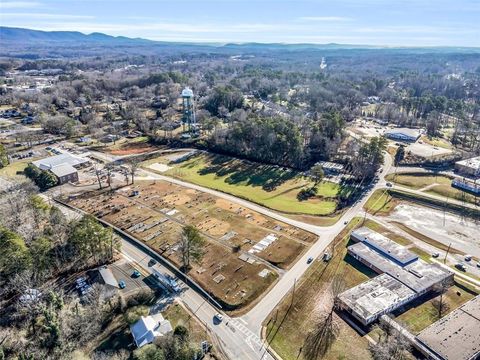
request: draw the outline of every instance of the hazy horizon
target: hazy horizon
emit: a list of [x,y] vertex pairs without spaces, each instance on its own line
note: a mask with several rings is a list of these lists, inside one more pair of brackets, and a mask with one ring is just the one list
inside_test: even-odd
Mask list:
[[329,43],[394,47],[450,46],[459,47],[478,47],[480,30],[480,4],[472,0],[437,0],[405,0],[401,1],[371,0],[358,1],[350,0],[327,1],[305,0],[296,1],[284,0],[241,1],[237,0],[213,0],[198,2],[185,0],[171,1],[138,0],[134,2],[125,0],[115,1],[72,0],[68,1],[52,0],[33,1],[1,1],[0,6],[0,19],[3,26],[49,31],[77,31],[85,33],[99,32],[115,36],[138,37],[151,40],[208,43],[246,43],[250,42],[296,44],[302,43],[323,44]]

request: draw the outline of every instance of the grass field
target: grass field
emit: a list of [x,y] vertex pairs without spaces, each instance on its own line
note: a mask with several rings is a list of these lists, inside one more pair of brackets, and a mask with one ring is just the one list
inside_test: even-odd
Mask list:
[[215,155],[199,155],[184,162],[167,171],[165,174],[171,176],[203,186],[228,193],[251,201],[278,211],[294,214],[329,215],[334,213],[337,205],[336,198],[340,191],[349,191],[349,189],[342,188],[337,184],[325,181],[317,185],[317,196],[303,201],[298,201],[297,196],[302,189],[306,189],[314,185],[311,181],[302,177],[299,172],[292,170],[270,165],[263,165],[223,156]]
[[421,173],[408,173],[404,174],[390,174],[386,176],[386,180],[393,181],[398,184],[414,189],[420,189],[430,185],[437,184],[443,184],[450,185],[451,181],[451,178],[441,175],[433,175]]
[[399,203],[397,199],[391,196],[388,191],[382,190],[376,190],[370,197],[365,204],[364,207],[369,213],[376,215],[386,215],[390,213],[395,207]]
[[410,241],[394,232],[381,225],[374,221],[367,219],[363,225],[374,231],[379,233],[400,244],[404,246],[410,245],[411,243]]
[[31,159],[26,159],[18,161],[16,161],[10,164],[3,168],[0,168],[0,176],[11,177],[17,176],[17,172],[20,172],[24,170],[30,162],[31,162],[37,159],[33,158],[29,158]]
[[182,306],[177,303],[173,303],[162,313],[165,319],[170,320],[173,330],[177,326],[181,325],[188,329],[190,338],[192,340],[198,344],[202,341],[206,340],[210,342],[208,334],[204,326],[201,325],[197,319],[193,316]]
[[[285,360],[305,359],[301,351],[305,345],[305,340],[310,332],[315,326],[315,322],[325,305],[329,300],[329,286],[335,277],[343,279],[345,288],[354,286],[377,275],[347,254],[348,236],[352,229],[361,224],[361,218],[355,218],[337,237],[334,242],[336,245],[333,258],[328,264],[318,259],[314,262],[298,283],[292,303],[292,294],[287,295],[280,305],[274,310],[267,322],[267,339],[275,351]],[[334,313],[335,320],[339,326],[339,335],[324,356],[317,357],[324,359],[370,359],[370,354],[367,349],[368,341],[357,333]]]
[[430,186],[432,186],[425,190],[425,193],[429,193],[434,195],[438,195],[462,201],[473,203],[475,204],[476,198],[472,195],[452,187],[451,184],[452,179],[450,177],[442,175],[435,175],[420,173],[406,173],[404,174],[390,174],[385,178],[388,180],[407,187],[418,190]]
[[[428,300],[422,299],[415,301],[409,306],[407,311],[396,317],[396,320],[405,325],[412,333],[417,334],[428,326],[438,320],[438,311],[434,305],[434,301],[439,297],[430,297]],[[442,316],[454,310],[470,299],[477,295],[476,291],[468,286],[456,281],[453,286],[449,288],[443,296],[444,298],[444,302],[447,306],[448,311],[444,312]]]
[[427,136],[422,136],[421,139],[424,142],[433,146],[447,149],[451,149],[453,148],[452,144],[448,141],[444,139],[437,137],[433,137],[431,138]]

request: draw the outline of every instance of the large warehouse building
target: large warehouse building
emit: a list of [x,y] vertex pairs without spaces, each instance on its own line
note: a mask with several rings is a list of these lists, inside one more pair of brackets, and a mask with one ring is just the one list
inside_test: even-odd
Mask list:
[[351,239],[357,243],[348,247],[348,253],[353,257],[376,272],[382,275],[356,286],[339,295],[341,307],[351,314],[364,325],[368,325],[378,319],[381,315],[389,313],[428,292],[443,282],[447,284],[453,283],[453,273],[446,270],[435,264],[430,264],[422,260],[418,256],[399,244],[367,228],[363,227],[352,232]]
[[419,130],[408,128],[394,128],[385,131],[385,136],[390,139],[397,140],[401,141],[416,142],[421,135]]
[[480,296],[477,296],[449,314],[423,330],[416,338],[421,343],[429,349],[441,359],[446,360],[471,360],[480,358]]

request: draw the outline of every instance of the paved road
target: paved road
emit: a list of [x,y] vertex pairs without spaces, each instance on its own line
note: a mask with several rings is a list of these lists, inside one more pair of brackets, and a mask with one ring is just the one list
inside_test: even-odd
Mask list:
[[[245,315],[234,319],[226,317],[222,323],[216,325],[214,317],[218,310],[209,303],[200,295],[193,290],[185,286],[185,290],[178,296],[182,302],[193,311],[196,315],[219,340],[225,353],[232,359],[250,360],[269,359],[273,358],[265,350],[261,340],[262,323],[276,306],[289,292],[295,283],[304,273],[308,269],[307,258],[321,256],[332,241],[345,226],[344,223],[363,213],[363,206],[372,192],[378,189],[385,188],[386,184],[384,177],[390,170],[392,163],[391,157],[387,155],[379,181],[365,196],[347,211],[336,224],[328,227],[322,227],[294,220],[263,207],[242,199],[237,198],[231,195],[144,170],[139,171],[138,179],[154,179],[166,181],[208,193],[233,202],[275,219],[314,233],[320,237],[290,270],[282,276],[275,286],[264,296],[262,300]],[[127,258],[137,263],[145,270],[151,272],[148,263],[149,257],[142,250],[124,240],[122,251]],[[401,189],[405,191],[414,192],[410,189]]]
[[[203,297],[180,281],[178,282],[184,290],[177,296],[195,315],[206,326],[208,331],[219,339],[222,349],[230,359],[263,359],[274,360],[265,349],[259,336],[246,327],[241,319],[231,319],[227,315],[221,323],[217,322],[213,316],[219,311],[214,307]],[[147,273],[152,273],[152,268],[148,263],[151,257],[126,240],[122,240],[122,252],[127,260],[134,262],[143,268]],[[174,276],[167,269],[161,267],[162,272]],[[160,265],[154,265],[158,269]]]

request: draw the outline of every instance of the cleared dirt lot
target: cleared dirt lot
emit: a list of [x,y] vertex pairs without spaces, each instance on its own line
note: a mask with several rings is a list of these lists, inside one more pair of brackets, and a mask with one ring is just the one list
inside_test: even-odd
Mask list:
[[[190,275],[220,301],[230,308],[237,308],[247,304],[256,298],[270,286],[278,276],[279,269],[286,269],[316,240],[316,236],[302,230],[266,217],[230,202],[202,192],[161,181],[156,182],[146,181],[112,192],[92,192],[70,200],[71,204],[95,215],[111,223],[144,242],[153,249],[176,264],[180,266],[180,255],[178,249],[178,242],[184,224],[192,224],[200,230],[207,241],[205,253],[201,263],[193,265]],[[132,197],[133,191],[138,191],[138,195]]]
[[396,206],[387,219],[399,222],[410,228],[447,246],[452,243],[452,248],[480,257],[480,239],[478,232],[480,228],[480,224],[470,219],[451,213],[415,205],[402,203]]

